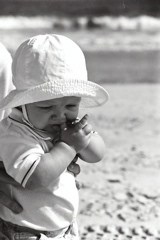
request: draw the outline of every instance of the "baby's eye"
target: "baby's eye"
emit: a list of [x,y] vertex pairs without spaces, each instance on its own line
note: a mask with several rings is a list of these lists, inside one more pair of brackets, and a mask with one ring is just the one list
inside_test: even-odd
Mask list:
[[39,108],[43,110],[48,110],[52,108],[52,106],[40,106]]
[[77,108],[77,105],[69,104],[65,106],[68,108]]

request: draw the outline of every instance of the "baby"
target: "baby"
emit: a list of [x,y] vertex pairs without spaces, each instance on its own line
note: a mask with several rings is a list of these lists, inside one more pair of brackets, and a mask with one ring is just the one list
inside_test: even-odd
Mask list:
[[100,161],[104,157],[105,149],[105,145],[102,139],[98,133],[94,131],[89,123],[87,113],[80,121],[78,118],[80,108],[89,108],[99,106],[105,103],[108,99],[108,94],[106,90],[97,84],[87,81],[87,73],[84,55],[78,45],[71,40],[61,35],[50,35],[46,34],[33,37],[23,42],[17,50],[14,57],[12,66],[13,82],[15,86],[15,90],[11,91],[0,104],[0,110],[12,109],[10,115],[1,122],[0,129],[0,160],[3,162],[6,172],[17,181],[20,185],[9,185],[3,191],[10,197],[16,200],[22,206],[23,210],[20,214],[14,214],[7,208],[0,206],[0,233],[4,235],[7,239],[17,240],[22,239],[65,239],[78,240],[78,233],[76,221],[76,217],[78,209],[78,193],[75,181],[75,177],[70,168],[72,161],[79,159],[89,163],[94,163]]

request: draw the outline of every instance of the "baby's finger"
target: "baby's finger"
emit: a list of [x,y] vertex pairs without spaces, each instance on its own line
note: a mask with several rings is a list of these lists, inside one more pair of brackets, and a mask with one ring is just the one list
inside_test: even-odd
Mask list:
[[88,118],[88,114],[87,114],[83,116],[81,120],[77,123],[76,122],[75,127],[76,131],[80,130],[80,129],[84,128],[87,123]]
[[75,120],[70,121],[68,120],[67,122],[67,126],[71,128],[75,126],[75,124],[79,122],[79,119],[77,117]]
[[86,135],[92,132],[92,126],[89,124],[87,124],[83,129],[83,130]]

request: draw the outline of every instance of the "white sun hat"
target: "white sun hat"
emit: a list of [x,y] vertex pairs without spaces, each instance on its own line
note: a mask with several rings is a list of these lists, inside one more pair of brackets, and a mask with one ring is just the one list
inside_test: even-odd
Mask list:
[[84,54],[77,44],[68,38],[60,35],[45,34],[47,35],[38,35],[27,40],[22,43],[17,50],[13,59],[12,69],[13,79],[13,83],[15,86],[15,90],[11,91],[0,103],[0,110],[13,108],[19,106],[35,102],[70,96],[74,96],[81,97],[81,102],[80,107],[85,108],[90,107],[94,107],[102,105],[108,100],[109,96],[106,90],[99,85],[88,80]]

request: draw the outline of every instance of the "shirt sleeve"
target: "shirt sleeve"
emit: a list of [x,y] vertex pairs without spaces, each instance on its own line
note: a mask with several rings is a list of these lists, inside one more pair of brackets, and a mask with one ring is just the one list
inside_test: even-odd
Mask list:
[[41,159],[42,154],[44,154],[44,152],[42,148],[34,138],[30,136],[24,136],[20,134],[15,134],[11,133],[9,134],[4,134],[4,135],[0,137],[0,157],[4,164],[6,170],[8,174],[12,177],[24,187],[25,187],[26,184],[29,178],[34,171],[38,164]]

